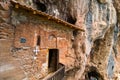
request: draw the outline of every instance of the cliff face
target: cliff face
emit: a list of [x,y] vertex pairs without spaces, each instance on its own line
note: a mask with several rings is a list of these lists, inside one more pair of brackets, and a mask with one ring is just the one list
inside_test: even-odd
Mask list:
[[[110,80],[108,79],[119,80],[120,78],[120,70],[119,66],[120,60],[120,14],[120,1],[118,0],[58,0],[60,1],[54,0],[16,0],[23,4],[25,4],[32,7],[47,13],[56,17],[62,19],[79,27],[85,30],[85,32],[76,31],[75,30],[73,34],[75,38],[73,44],[75,58],[74,59],[75,63],[73,69],[70,70],[66,72],[66,80],[72,80],[89,79],[92,77],[96,78],[99,80]],[[3,16],[0,16],[0,24],[4,22],[5,23],[9,24],[10,22],[10,10],[8,4],[9,6],[9,1],[7,1],[8,3],[7,5],[5,0],[2,0],[0,3],[0,14]],[[1,39],[1,35],[0,33],[0,37]]]
[[[45,4],[46,8],[46,10],[45,12],[50,14],[67,21],[78,26],[79,27],[85,30],[85,34],[84,32],[76,32],[77,35],[74,42],[75,49],[74,47],[76,57],[75,60],[76,61],[75,67],[73,70],[67,72],[69,73],[72,71],[74,71],[72,78],[77,80],[83,78],[84,80],[83,74],[87,76],[89,79],[90,75],[90,72],[96,73],[97,74],[98,73],[100,78],[105,80],[116,77],[115,73],[117,64],[120,62],[116,61],[119,60],[119,54],[117,50],[119,50],[119,45],[116,45],[118,40],[118,36],[119,30],[118,31],[119,21],[119,1],[117,0],[114,1],[110,0],[67,0],[56,2],[56,0],[52,1],[50,0],[48,1],[44,0],[40,0],[41,3]],[[118,57],[117,60],[116,59],[116,57]],[[96,77],[95,75],[92,76]],[[117,72],[119,72],[118,69]],[[70,79],[69,76],[68,79]],[[60,5],[63,4],[62,6]]]
[[113,73],[114,67],[114,59],[111,60],[111,58],[114,58],[109,56],[113,56],[112,54],[114,42],[114,30],[116,22],[116,12],[114,7],[112,3],[113,2],[109,0],[107,1],[98,1],[98,2],[93,0],[90,5],[91,8],[89,12],[88,11],[87,25],[87,29],[89,33],[88,37],[90,38],[89,41],[91,44],[92,45],[90,53],[90,65],[96,67],[99,72],[105,80],[111,78]]
[[116,41],[116,45],[117,53],[118,53],[115,60],[115,76],[118,76],[117,80],[118,79],[119,80],[120,78],[120,70],[119,66],[120,68],[119,62],[120,64],[120,4],[119,6],[120,2],[119,0],[115,0],[114,3],[115,9],[116,7],[117,17],[117,22],[118,30],[118,34],[115,36],[117,36]]

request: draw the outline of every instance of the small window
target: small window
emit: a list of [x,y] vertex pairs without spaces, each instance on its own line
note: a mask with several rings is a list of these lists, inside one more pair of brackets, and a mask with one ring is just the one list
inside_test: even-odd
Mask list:
[[20,38],[20,43],[26,43],[26,39],[24,38]]
[[37,36],[37,46],[40,46],[40,42],[41,40],[40,36]]

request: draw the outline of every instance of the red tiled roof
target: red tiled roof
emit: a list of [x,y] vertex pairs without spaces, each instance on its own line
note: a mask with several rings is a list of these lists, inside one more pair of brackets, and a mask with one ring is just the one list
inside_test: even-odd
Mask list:
[[13,4],[16,8],[20,8],[19,7],[33,12],[33,14],[36,14],[44,16],[51,20],[52,20],[60,24],[65,24],[63,25],[68,26],[72,28],[77,29],[81,31],[85,31],[84,30],[74,25],[62,20],[55,17],[51,15],[45,13],[41,11],[39,11],[31,7],[20,3],[14,0],[11,0],[12,6]]

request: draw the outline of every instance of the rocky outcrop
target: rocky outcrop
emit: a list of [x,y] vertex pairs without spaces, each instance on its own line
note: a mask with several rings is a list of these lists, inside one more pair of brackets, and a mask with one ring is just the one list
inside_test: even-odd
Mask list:
[[[109,61],[109,56],[112,52],[113,48],[112,49],[114,42],[113,44],[114,40],[113,34],[114,32],[114,28],[116,24],[116,12],[114,7],[111,1],[109,0],[107,2],[107,4],[100,3],[96,1],[92,0],[90,4],[90,9],[87,16],[87,23],[86,21],[87,25],[87,32],[90,33],[86,36],[88,36],[88,39],[92,46],[91,48],[90,55],[90,66],[93,66],[97,68],[99,72],[105,80],[109,79],[110,78],[112,77],[109,74],[109,70],[107,73],[108,68],[112,65],[107,65],[109,64],[108,59]],[[111,70],[112,72],[112,69]]]
[[[77,54],[76,60],[78,63],[76,61],[77,66],[77,69],[74,74],[75,76],[74,80],[75,79],[77,80],[81,79],[85,79],[85,76],[89,76],[88,77],[87,79],[91,77],[95,77],[98,79],[102,79],[106,80],[110,78],[113,78],[114,66],[114,58],[113,60],[114,55],[113,55],[112,54],[114,43],[114,29],[117,22],[116,17],[116,11],[111,0],[101,0],[95,1],[97,0],[92,0],[88,2],[87,1],[85,2],[81,0],[79,1],[78,2],[77,0],[72,2],[74,5],[72,5],[72,6],[74,10],[75,11],[71,11],[75,14],[72,16],[76,18],[76,23],[74,24],[86,30],[86,34],[82,33],[77,34],[78,37],[76,38],[75,42],[77,45],[76,44],[75,54]],[[74,6],[76,4],[83,4],[81,5],[85,7],[78,6]],[[101,76],[91,75],[89,75],[94,73],[98,74]],[[78,7],[75,10],[74,8]],[[87,7],[89,4],[89,8]],[[112,55],[112,56],[111,58],[110,55]],[[83,46],[83,47],[80,46],[84,45]],[[91,69],[91,66],[93,68]],[[94,70],[95,68],[97,70]],[[89,73],[92,72],[94,72],[93,73]],[[85,51],[80,51],[83,50]],[[90,61],[89,59],[90,57]],[[79,69],[78,67],[79,65]]]
[[[96,78],[99,80],[109,80],[107,79],[119,80],[120,78],[120,71],[119,67],[120,57],[120,11],[120,1],[118,0],[113,0],[115,1],[109,0],[58,0],[60,1],[54,0],[15,0],[20,2],[21,4],[25,4],[34,8],[42,11],[73,24],[85,30],[85,32],[76,31],[75,30],[73,34],[74,36],[73,46],[74,50],[75,60],[74,68],[66,72],[66,80],[71,80],[76,79],[74,80],[85,79],[89,79],[92,77]],[[11,37],[11,28],[8,30],[5,28],[9,25],[10,21],[10,14],[9,1],[5,3],[5,0],[2,1],[4,2],[0,2],[0,39],[7,39]],[[97,75],[92,75],[93,73]],[[4,26],[1,24],[5,24]]]
[[10,4],[9,0],[7,1],[0,1],[0,80],[21,80],[25,78],[24,71],[20,68],[20,64],[15,60],[16,59],[12,57],[11,52],[11,48],[9,48],[13,46],[13,41],[12,41],[14,37],[13,34],[14,36],[14,28],[10,23],[10,12],[11,14],[10,9]]

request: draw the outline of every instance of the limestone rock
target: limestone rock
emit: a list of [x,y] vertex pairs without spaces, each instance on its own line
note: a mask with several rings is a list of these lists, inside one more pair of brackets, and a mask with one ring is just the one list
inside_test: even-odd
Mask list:
[[[15,0],[23,4],[32,7],[38,10],[40,10],[58,18],[62,19],[79,27],[85,30],[85,32],[74,31],[73,34],[74,39],[72,40],[73,48],[73,55],[75,56],[73,61],[75,61],[72,69],[67,71],[66,74],[66,80],[76,80],[87,79],[85,78],[90,79],[91,73],[99,74],[100,75],[96,78],[101,77],[98,79],[106,80],[110,79],[119,80],[120,78],[120,68],[119,64],[120,60],[120,13],[120,0],[113,0],[115,1],[109,0]],[[6,4],[6,0],[2,0],[1,2],[0,0],[0,39],[10,39],[11,41],[13,34],[13,28],[11,31],[11,27],[10,25],[7,31],[6,28],[8,24],[6,26],[6,23],[10,23],[11,19],[9,18],[15,15],[11,15],[11,9],[10,11],[9,0]],[[30,54],[25,51],[18,51],[17,54],[13,54],[13,56],[22,61],[22,64],[16,65],[22,67],[26,74],[31,80],[34,79],[38,78],[39,71],[37,73],[37,69],[34,64],[34,62],[32,66],[29,64],[32,63],[31,54]],[[3,45],[0,49],[0,53],[3,53],[4,49],[6,53],[2,54],[1,60],[2,58],[4,55],[7,59],[9,56],[7,53],[9,50],[7,46]],[[15,25],[20,23],[16,20],[12,19],[12,23],[13,21]],[[15,72],[20,70],[21,69],[17,69],[14,65],[11,65],[15,67],[13,71],[13,73],[15,69]],[[19,77],[23,78],[24,76],[25,75],[21,75],[17,77]],[[25,59],[27,58],[29,54],[29,60]],[[17,74],[23,74],[23,72],[19,71],[21,72]],[[27,54],[25,55],[20,53],[22,53],[23,52]],[[116,33],[115,27],[117,27],[117,31]],[[22,19],[27,19],[23,17],[22,17]],[[11,61],[14,61],[13,57]],[[7,62],[3,60],[3,64],[5,62]],[[4,74],[8,75],[8,72]],[[92,75],[92,77],[97,77],[93,75]],[[2,45],[1,41],[0,45]],[[9,62],[5,64],[9,64]],[[112,72],[108,71],[111,70]],[[15,64],[17,64],[16,61]],[[66,55],[69,56],[71,55]],[[70,67],[72,66],[67,66]],[[16,76],[18,75],[13,75]]]

